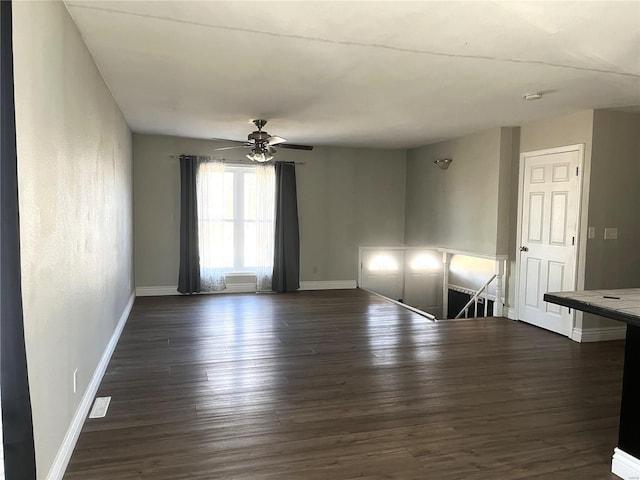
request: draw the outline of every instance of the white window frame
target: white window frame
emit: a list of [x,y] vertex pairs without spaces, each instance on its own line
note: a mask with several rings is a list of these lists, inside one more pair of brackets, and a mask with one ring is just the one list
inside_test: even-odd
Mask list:
[[[233,225],[233,266],[221,267],[225,275],[246,276],[253,276],[259,267],[244,265],[245,259],[245,223],[250,222],[256,223],[260,220],[247,220],[244,218],[245,188],[244,180],[247,173],[255,173],[255,166],[251,165],[226,164],[224,173],[233,173],[233,219],[221,221],[226,222],[231,222]],[[275,223],[275,215],[271,222]],[[203,221],[198,219],[199,222]]]

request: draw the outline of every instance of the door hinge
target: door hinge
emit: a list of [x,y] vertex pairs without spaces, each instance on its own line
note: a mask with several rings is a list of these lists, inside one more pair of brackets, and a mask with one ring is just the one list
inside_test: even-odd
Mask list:
[[575,246],[575,237],[576,236],[572,237],[572,246]]
[[576,176],[579,176],[579,167],[576,167]]

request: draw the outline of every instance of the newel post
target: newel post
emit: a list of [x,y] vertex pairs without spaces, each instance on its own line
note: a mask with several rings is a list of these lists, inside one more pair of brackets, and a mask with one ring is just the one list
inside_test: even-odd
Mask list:
[[503,279],[505,271],[505,261],[501,259],[496,259],[496,268],[495,272],[496,274],[496,296],[494,306],[494,310],[493,314],[495,317],[499,317],[503,316],[504,305],[503,296]]
[[448,294],[449,274],[450,254],[446,252],[442,252],[443,272],[443,282],[442,313],[442,318],[447,320],[448,316]]

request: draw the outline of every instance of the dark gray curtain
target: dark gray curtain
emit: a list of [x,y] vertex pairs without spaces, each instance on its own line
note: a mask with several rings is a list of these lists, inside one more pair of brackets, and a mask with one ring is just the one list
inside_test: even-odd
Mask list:
[[272,281],[272,289],[277,292],[293,292],[299,288],[299,232],[296,183],[295,164],[291,162],[275,162],[276,188],[276,207],[275,228],[274,265]]
[[10,1],[1,1],[0,6],[0,201],[0,254],[1,258],[0,291],[0,376],[5,473],[6,480],[35,480],[36,472],[32,417],[25,348],[21,291],[20,246],[16,144],[12,41],[12,6]]
[[180,155],[181,184],[181,201],[180,254],[180,265],[178,287],[178,292],[189,294],[201,291],[198,233],[198,216],[196,186],[196,180],[198,165],[198,156]]

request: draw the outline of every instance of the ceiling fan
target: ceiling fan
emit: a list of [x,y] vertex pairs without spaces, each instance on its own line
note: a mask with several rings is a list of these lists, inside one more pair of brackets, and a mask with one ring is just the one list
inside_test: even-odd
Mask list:
[[216,140],[228,142],[239,143],[240,145],[218,148],[214,150],[217,151],[239,148],[251,148],[251,152],[246,155],[249,160],[260,162],[266,162],[272,160],[276,150],[274,146],[278,145],[278,148],[285,148],[310,151],[314,148],[312,146],[287,143],[287,140],[281,137],[273,135],[273,136],[262,130],[268,121],[262,119],[252,120],[258,129],[248,135],[248,141],[244,142],[226,139],[212,138]]

